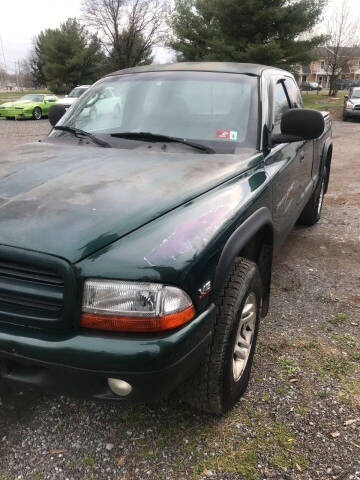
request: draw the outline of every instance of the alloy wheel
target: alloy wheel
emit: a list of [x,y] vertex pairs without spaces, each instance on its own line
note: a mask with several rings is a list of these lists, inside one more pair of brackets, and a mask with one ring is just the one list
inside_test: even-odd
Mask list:
[[255,293],[251,292],[247,297],[242,310],[239,315],[240,317],[238,329],[236,334],[236,338],[233,355],[233,378],[236,383],[240,379],[246,367],[252,347],[256,324],[257,314],[257,301]]

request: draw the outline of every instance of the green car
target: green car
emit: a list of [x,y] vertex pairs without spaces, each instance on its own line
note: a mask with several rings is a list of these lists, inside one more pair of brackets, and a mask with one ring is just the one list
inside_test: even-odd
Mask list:
[[4,103],[0,105],[0,117],[13,118],[17,119],[22,118],[32,118],[39,121],[43,116],[47,116],[50,108],[59,98],[53,95],[37,94],[27,94],[18,100],[11,102]]

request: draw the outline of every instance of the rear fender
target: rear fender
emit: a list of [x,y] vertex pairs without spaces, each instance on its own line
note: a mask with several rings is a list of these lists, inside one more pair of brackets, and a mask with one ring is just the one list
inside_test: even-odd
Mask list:
[[321,161],[321,170],[322,172],[325,166],[327,169],[327,176],[326,180],[324,193],[326,194],[328,190],[328,186],[330,178],[331,165],[333,149],[333,144],[331,138],[328,138],[325,143],[324,146]]

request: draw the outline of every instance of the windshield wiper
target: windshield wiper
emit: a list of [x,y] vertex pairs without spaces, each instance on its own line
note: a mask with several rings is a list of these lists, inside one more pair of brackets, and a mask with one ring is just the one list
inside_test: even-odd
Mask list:
[[76,137],[81,138],[81,135],[90,139],[96,144],[102,147],[107,148],[112,148],[112,146],[108,143],[100,139],[94,135],[90,133],[80,129],[68,126],[60,125],[59,126],[55,125],[53,128],[57,130],[68,132],[74,134]]
[[176,137],[148,132],[121,132],[111,134],[112,137],[128,139],[141,140],[153,142],[161,142],[163,141],[183,144],[210,154],[215,154],[216,152],[214,149],[208,146],[197,143],[180,138]]

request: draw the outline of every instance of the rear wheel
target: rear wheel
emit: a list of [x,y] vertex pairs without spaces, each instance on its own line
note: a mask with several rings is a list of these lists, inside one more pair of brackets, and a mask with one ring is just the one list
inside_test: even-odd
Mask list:
[[39,107],[35,107],[32,113],[33,119],[38,120],[40,120],[42,117],[42,112],[40,108]]
[[327,180],[327,170],[328,169],[324,168],[323,174],[319,180],[316,188],[311,197],[300,216],[298,222],[303,225],[309,226],[313,225],[318,222],[321,216],[325,192]]
[[256,345],[259,324],[261,304],[261,281],[257,265],[247,259],[239,258],[234,262],[226,279],[217,303],[217,314],[212,343],[200,368],[186,384],[183,389],[183,397],[186,402],[197,409],[216,414],[223,414],[234,405],[245,391],[248,383]]

